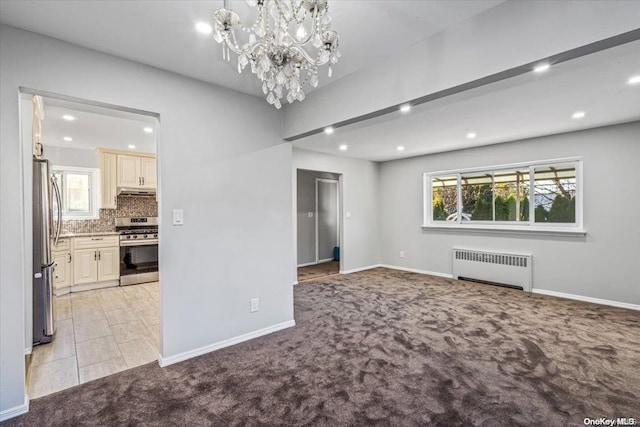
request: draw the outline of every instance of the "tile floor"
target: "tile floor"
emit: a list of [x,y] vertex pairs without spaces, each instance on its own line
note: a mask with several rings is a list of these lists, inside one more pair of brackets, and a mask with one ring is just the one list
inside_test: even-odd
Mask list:
[[159,282],[145,284],[117,287],[74,293],[56,298],[57,331],[52,343],[34,347],[28,389],[30,398],[37,398],[89,381],[156,360],[159,352]]

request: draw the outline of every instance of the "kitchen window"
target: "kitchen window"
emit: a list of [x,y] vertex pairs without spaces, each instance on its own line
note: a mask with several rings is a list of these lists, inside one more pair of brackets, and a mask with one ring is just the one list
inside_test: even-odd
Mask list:
[[581,180],[582,162],[578,159],[562,159],[558,160],[495,166],[454,171],[437,172],[424,174],[424,228],[449,228],[473,230],[492,230],[526,232],[537,232],[551,234],[571,234],[584,235],[582,228],[582,186]]
[[[62,210],[62,219],[96,219],[99,217],[97,196],[98,190],[98,169],[61,166],[53,166],[52,171],[52,175],[58,182],[61,194]],[[53,200],[54,206],[54,211],[58,209],[56,200],[54,196]]]

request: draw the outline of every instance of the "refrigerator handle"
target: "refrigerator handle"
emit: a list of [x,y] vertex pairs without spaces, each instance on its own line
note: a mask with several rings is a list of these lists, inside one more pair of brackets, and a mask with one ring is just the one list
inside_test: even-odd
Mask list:
[[61,198],[60,193],[56,178],[52,176],[52,182],[57,203],[57,225],[56,232],[54,240],[54,247],[58,244],[61,228],[61,209],[62,211]]

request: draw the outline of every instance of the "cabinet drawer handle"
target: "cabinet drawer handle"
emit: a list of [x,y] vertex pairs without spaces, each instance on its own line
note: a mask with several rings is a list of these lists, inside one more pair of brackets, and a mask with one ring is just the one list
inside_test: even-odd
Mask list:
[[97,260],[97,251],[94,251],[94,260]]
[[102,252],[98,251],[98,260],[102,259],[101,258],[101,253]]
[[68,263],[71,263],[72,261],[72,257],[70,252],[68,255]]
[[91,238],[91,240],[102,240],[105,238],[100,237],[98,238]]

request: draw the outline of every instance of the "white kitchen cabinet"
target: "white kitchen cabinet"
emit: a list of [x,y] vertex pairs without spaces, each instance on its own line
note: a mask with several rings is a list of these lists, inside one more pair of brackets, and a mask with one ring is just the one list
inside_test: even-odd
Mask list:
[[71,252],[68,250],[61,252],[53,252],[53,259],[54,263],[53,272],[53,277],[54,291],[55,295],[63,295],[69,292],[72,281],[72,257]]
[[79,285],[112,281],[119,281],[119,262],[119,237],[115,235],[80,237],[74,238],[73,265],[73,285]]
[[97,281],[99,282],[113,280],[119,280],[119,247],[113,247],[109,248],[101,248],[97,249],[98,253],[97,272]]
[[74,284],[81,284],[97,282],[98,272],[97,249],[83,249],[74,251]]
[[100,195],[101,201],[101,208],[108,209],[117,209],[117,155],[113,153],[103,152],[99,152],[100,179],[101,191]]
[[117,187],[133,188],[141,186],[141,166],[140,157],[125,155],[117,155]]
[[136,156],[117,154],[117,186],[125,188],[138,188],[153,189],[157,187],[157,173],[156,158],[147,156]]
[[157,163],[156,158],[148,157],[141,157],[140,160],[141,169],[142,187],[147,188],[157,188]]

